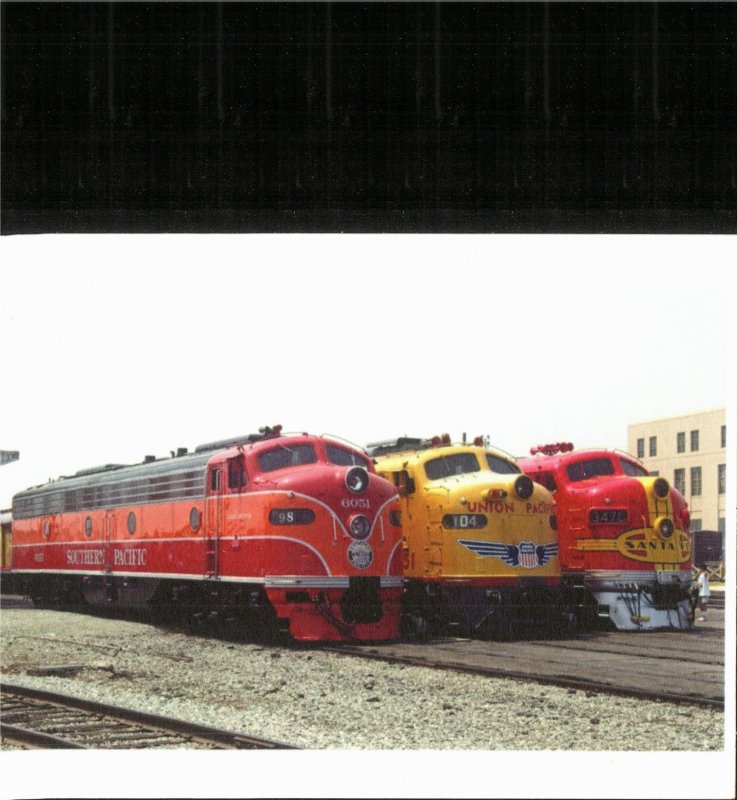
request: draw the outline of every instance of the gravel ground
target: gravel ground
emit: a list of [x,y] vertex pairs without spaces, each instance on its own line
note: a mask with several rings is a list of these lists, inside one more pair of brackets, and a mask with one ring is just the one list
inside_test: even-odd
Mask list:
[[[68,613],[10,608],[0,612],[1,655],[0,666],[4,681],[70,694],[269,738],[311,749],[551,750],[666,751],[722,751],[723,713],[714,710],[589,693],[576,690],[371,661],[323,652],[318,648],[289,648],[203,638],[165,630],[147,624]],[[66,676],[32,675],[38,667],[79,667]]]

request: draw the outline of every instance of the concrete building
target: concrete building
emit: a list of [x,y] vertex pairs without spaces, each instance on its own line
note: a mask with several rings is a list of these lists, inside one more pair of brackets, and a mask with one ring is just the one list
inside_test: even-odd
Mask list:
[[689,505],[692,531],[705,530],[726,532],[726,410],[722,408],[708,411],[668,418],[635,423],[628,427],[628,451],[637,456],[651,473],[664,477],[684,495]]

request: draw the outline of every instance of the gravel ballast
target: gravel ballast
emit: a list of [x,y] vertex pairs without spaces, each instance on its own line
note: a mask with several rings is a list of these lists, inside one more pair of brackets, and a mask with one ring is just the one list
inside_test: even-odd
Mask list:
[[[6,682],[70,694],[267,738],[311,749],[551,750],[676,751],[717,751],[723,749],[723,713],[712,709],[589,693],[577,690],[372,661],[303,647],[293,648],[198,637],[142,623],[70,613],[6,608],[0,615],[2,677]],[[54,675],[47,668],[69,668]]]

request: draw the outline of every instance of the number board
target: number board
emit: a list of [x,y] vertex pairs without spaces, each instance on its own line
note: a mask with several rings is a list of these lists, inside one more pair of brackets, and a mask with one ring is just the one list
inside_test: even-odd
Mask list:
[[609,524],[626,523],[628,519],[627,509],[592,509],[589,514],[589,520],[590,524]]
[[308,524],[314,521],[315,515],[313,511],[309,509],[295,508],[291,509],[285,508],[275,508],[270,511],[269,516],[269,522],[274,525]]
[[459,529],[478,529],[486,527],[487,521],[487,517],[482,514],[449,514],[444,516],[442,523],[444,528]]

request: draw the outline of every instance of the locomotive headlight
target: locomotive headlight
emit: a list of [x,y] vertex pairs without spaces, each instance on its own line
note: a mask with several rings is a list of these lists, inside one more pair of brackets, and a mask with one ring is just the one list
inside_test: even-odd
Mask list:
[[520,475],[515,481],[514,486],[515,492],[520,499],[527,499],[533,494],[533,481],[526,475]]
[[368,518],[363,515],[356,515],[351,518],[350,523],[350,532],[352,537],[358,540],[362,540],[367,538],[371,529],[371,524]]
[[655,522],[654,528],[659,534],[665,538],[669,537],[673,534],[675,526],[672,520],[666,517],[660,517]]
[[656,496],[661,499],[664,499],[669,496],[670,488],[667,480],[663,478],[657,478],[653,485],[653,490]]
[[361,493],[368,489],[369,483],[369,474],[365,468],[359,466],[355,466],[347,471],[345,479],[346,486],[352,493]]

